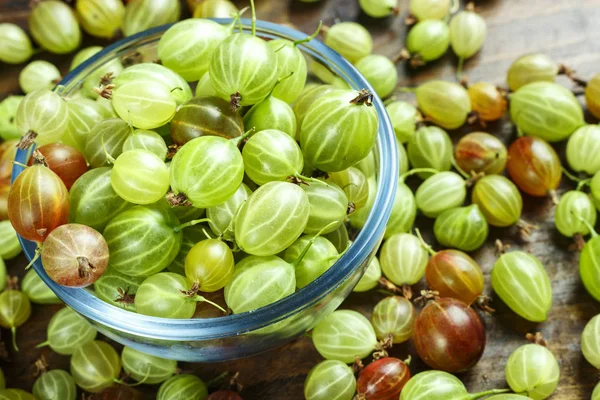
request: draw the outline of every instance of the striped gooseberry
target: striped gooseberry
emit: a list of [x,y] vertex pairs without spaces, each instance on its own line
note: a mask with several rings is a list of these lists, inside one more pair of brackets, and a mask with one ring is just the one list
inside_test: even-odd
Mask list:
[[0,23],[0,61],[11,64],[19,64],[28,60],[33,54],[32,44],[29,38],[23,29],[17,25],[12,23]]
[[577,172],[584,172],[590,175],[593,175],[600,170],[600,160],[597,156],[600,151],[600,126],[594,125],[584,125],[575,131],[568,139],[566,150],[566,158],[570,168]]
[[78,48],[81,43],[81,31],[74,11],[66,4],[60,1],[51,0],[42,2],[35,4],[29,16],[29,29],[36,42],[44,49],[57,54],[66,54],[71,52]]
[[585,98],[588,110],[596,117],[600,116],[600,75],[596,75],[588,81],[585,90]]
[[551,142],[561,141],[569,137],[574,131],[585,123],[581,106],[571,91],[555,83],[542,81],[530,83],[521,87],[510,96],[510,110],[511,118],[519,131],[526,135],[535,136]]
[[597,300],[600,301],[600,261],[596,255],[599,254],[600,248],[600,238],[595,230],[591,230],[591,234],[592,238],[586,243],[581,252],[579,263],[579,270],[581,279],[589,294]]
[[557,361],[553,354],[544,346],[537,344],[527,344],[519,347],[510,355],[506,364],[505,374],[509,386],[514,392],[526,395],[534,399],[544,399],[550,396],[554,392],[557,387],[560,376],[560,369]]
[[7,388],[9,389],[0,389],[0,399],[5,400],[38,400],[32,394],[21,389]]
[[218,205],[206,209],[206,214],[209,221],[209,225],[212,231],[216,235],[220,235],[224,233],[231,224],[240,207],[248,198],[252,192],[247,185],[242,183],[238,188],[235,193],[224,202]]
[[472,203],[478,205],[486,220],[490,225],[500,227],[505,227],[517,224],[520,220],[523,207],[523,199],[517,187],[508,179],[501,175],[487,175],[478,180],[475,185],[472,192]]
[[181,76],[187,81],[198,81],[208,70],[211,59],[218,45],[231,34],[233,26],[225,26],[211,20],[194,18],[178,22],[170,27],[162,36],[158,45],[158,54],[163,65]]
[[24,96],[17,95],[13,95],[5,98],[4,100],[0,101],[0,138],[6,141],[20,138],[21,134],[16,125],[16,116],[18,108]]
[[454,250],[443,250],[438,252],[432,252],[431,256],[427,265],[425,275],[428,285],[431,289],[439,293],[439,296],[457,299],[470,306],[473,303],[482,295],[484,287],[484,280],[481,268],[471,257],[462,251]]
[[473,251],[481,247],[487,238],[489,229],[487,221],[479,208],[475,203],[469,206],[446,210],[437,217],[434,224],[434,233],[438,242],[444,246],[458,249],[464,251]]
[[415,321],[413,340],[419,357],[428,365],[434,369],[449,372],[462,372],[474,366],[480,359],[485,348],[486,340],[484,326],[476,312],[466,304],[459,300],[451,298],[440,298],[429,302],[421,311]]
[[300,140],[300,133],[303,122],[307,112],[315,101],[327,93],[335,90],[335,87],[331,85],[315,85],[311,86],[310,85],[306,85],[293,104],[292,109],[296,117],[297,125],[297,131],[295,136],[296,140]]
[[[297,130],[297,124],[296,117],[291,107],[284,101],[274,96],[273,91],[263,100],[259,103],[255,104],[244,116],[244,124],[246,127],[253,128],[258,132],[265,130],[276,130],[284,132],[292,138],[295,138]],[[277,81],[283,83],[288,79],[281,81]]]
[[515,251],[504,254],[498,258],[493,267],[491,275],[492,286],[497,295],[516,313],[527,320],[535,322],[541,322],[546,320],[552,304],[552,292],[550,280],[544,267],[535,256],[521,251]]
[[371,85],[379,97],[384,98],[392,94],[398,83],[398,74],[394,62],[384,55],[371,54],[366,56],[355,63],[356,68],[367,80]]
[[115,110],[121,119],[129,122],[135,127],[143,129],[152,129],[157,128],[169,122],[175,114],[177,105],[168,86],[160,82],[135,80],[117,86],[112,94],[111,102]]
[[[63,182],[68,191],[76,180],[88,170],[86,161],[83,155],[75,148],[59,143],[51,143],[35,149],[41,153],[49,167]],[[33,156],[29,159],[28,165],[32,165],[34,161]]]
[[399,13],[398,3],[397,0],[359,0],[360,7],[366,14],[374,18],[382,18],[393,14],[396,15]]
[[16,125],[20,132],[24,135],[19,144],[19,148],[26,149],[34,142],[39,146],[59,141],[68,127],[69,119],[69,114],[66,101],[57,94],[47,89],[40,89],[32,92],[25,96],[19,105],[16,116]]
[[62,302],[44,282],[34,269],[30,269],[25,275],[21,283],[21,289],[28,297],[31,302],[37,304],[61,304]]
[[409,32],[406,39],[406,46],[414,65],[417,66],[437,59],[445,54],[450,43],[450,36],[448,24],[444,21],[433,19],[428,19],[417,23]]
[[591,228],[595,225],[597,217],[597,211],[591,198],[588,194],[575,190],[571,190],[562,195],[555,209],[554,220],[555,225],[559,232],[566,237],[585,236],[591,232]]
[[418,118],[418,112],[416,108],[409,103],[402,101],[393,101],[385,106],[393,126],[397,140],[401,143],[406,143],[415,135],[417,118]]
[[436,124],[445,129],[456,129],[464,125],[471,110],[471,104],[469,96],[466,89],[457,83],[439,80],[433,80],[420,85],[416,90],[416,97],[420,110]]
[[115,269],[109,266],[105,272],[94,284],[94,291],[97,297],[106,302],[114,306],[122,308],[126,310],[135,311],[135,305],[133,300],[138,288],[144,280],[144,277],[133,277],[119,272]]
[[351,167],[342,171],[329,173],[326,182],[336,185],[344,191],[350,204],[351,202],[353,210],[347,210],[351,213],[362,208],[367,204],[369,193],[367,179],[363,172],[354,167]]
[[428,253],[422,243],[416,236],[406,233],[396,234],[386,240],[381,248],[379,260],[381,264],[382,271],[385,277],[398,286],[409,285],[414,285],[424,276],[428,260]]
[[485,40],[487,33],[487,25],[484,19],[476,12],[467,8],[459,12],[452,17],[449,26],[449,30],[450,44],[454,52],[459,57],[459,73],[462,66],[462,62],[471,57],[481,49]]
[[180,1],[176,0],[136,0],[130,2],[126,5],[121,28],[123,32],[124,36],[129,36],[146,30],[155,27],[171,23],[178,21],[181,12]]
[[600,336],[597,334],[600,329],[600,316],[596,315],[587,323],[581,335],[581,347],[583,355],[588,362],[597,369],[600,369]]
[[555,196],[555,191],[560,183],[562,175],[560,160],[555,150],[544,140],[536,137],[519,137],[509,146],[508,153],[507,166],[508,172],[513,182],[524,192],[530,195],[543,197],[549,195]]
[[391,337],[392,343],[403,343],[413,336],[414,323],[417,316],[416,310],[410,301],[404,297],[396,296],[389,296],[380,301],[375,306],[371,318],[371,323],[379,340],[385,340]]
[[158,390],[157,396],[157,400],[174,400],[197,399],[206,399],[208,392],[207,385],[199,378],[193,375],[187,374],[179,374],[171,377],[162,383]]
[[109,221],[126,209],[132,206],[132,204],[123,199],[116,193],[112,187],[110,178],[112,169],[108,167],[101,167],[89,171],[82,175],[73,185],[70,191],[70,206],[69,221],[75,223],[86,225],[99,231],[103,231]]
[[507,82],[511,91],[515,91],[529,83],[542,81],[553,82],[559,71],[559,67],[551,58],[544,54],[540,53],[532,53],[520,57],[512,63],[507,73]]
[[180,148],[172,160],[170,168],[170,178],[171,188],[175,194],[188,200],[194,206],[198,208],[206,208],[221,204],[234,194],[242,182],[244,173],[244,162],[241,154],[234,141],[215,136],[202,136],[189,141]]
[[118,87],[130,83],[143,84],[139,82],[150,81],[163,84],[167,86],[172,97],[178,106],[190,100],[193,96],[192,91],[188,83],[179,75],[170,69],[162,65],[148,62],[133,65],[115,74],[116,78],[112,82]]
[[387,224],[384,239],[387,239],[395,234],[409,232],[412,228],[416,219],[417,207],[415,197],[411,189],[406,184],[404,180],[407,175],[406,173],[400,177],[394,200],[390,217]]
[[[294,265],[287,262],[276,256],[249,256],[236,264],[233,278],[225,288],[225,300],[229,308],[236,314],[254,310],[276,302],[294,293],[296,286]],[[260,287],[256,287],[256,282],[261,282]]]
[[[285,251],[282,258],[289,263],[293,263],[297,260],[301,258],[295,267],[296,286],[300,289],[306,286],[316,279],[329,269],[338,258],[339,254],[334,245],[328,240],[322,237],[317,237],[313,239],[313,235],[303,235],[289,247]],[[304,250],[309,247],[304,255]]]
[[592,197],[596,207],[600,212],[600,171],[595,174],[590,183],[590,188]]
[[34,164],[21,172],[11,187],[8,198],[8,206],[9,218],[13,226],[19,235],[28,240],[42,243],[55,228],[68,222],[69,210],[69,194],[62,180],[44,164],[44,160],[40,152],[34,151]]
[[177,111],[170,124],[170,136],[174,143],[179,145],[183,145],[193,139],[203,136],[219,136],[227,139],[241,136],[244,132],[244,123],[241,116],[236,112],[232,111],[226,101],[218,97],[210,96],[193,98],[180,106]]
[[17,351],[19,350],[16,343],[16,336],[17,328],[24,324],[28,320],[31,315],[31,303],[27,296],[24,292],[13,289],[8,289],[1,293],[0,294],[0,327],[10,329],[12,333],[12,342],[13,348]]
[[[345,224],[343,224],[334,231],[330,233],[322,235],[336,247],[337,251],[341,254],[347,249],[350,242],[349,239],[348,231]],[[0,223],[0,233],[1,231],[2,221]],[[1,247],[1,240],[0,242],[0,249]]]
[[33,394],[37,399],[48,400],[52,399],[71,400],[75,400],[77,397],[77,388],[73,377],[66,371],[58,369],[54,369],[43,373],[34,383],[32,390]]
[[396,143],[398,151],[398,158],[399,172],[398,170],[399,175],[401,175],[409,171],[410,166],[409,165],[409,158],[406,149],[403,144],[396,140]]
[[505,168],[507,161],[507,150],[503,143],[494,136],[484,132],[472,132],[461,138],[457,144],[455,150],[455,159],[457,164],[460,169],[468,173],[484,173],[488,175],[501,173]]
[[125,141],[131,134],[132,130],[128,123],[118,118],[109,118],[101,121],[94,126],[87,136],[83,153],[90,166],[96,168],[108,165],[110,160],[107,157],[117,158],[123,151],[123,145]]
[[301,129],[300,143],[308,164],[315,168],[328,172],[342,171],[366,157],[373,147],[376,139],[378,124],[378,119],[376,109],[370,105],[370,95],[369,91],[336,90],[323,95],[312,104],[304,117]]
[[409,4],[410,13],[419,21],[430,19],[442,20],[447,16],[450,11],[451,1],[449,0],[410,0],[410,6]]
[[325,358],[329,360],[337,360],[348,364],[354,362],[357,357],[362,359],[368,356],[375,348],[377,344],[377,340],[375,332],[369,320],[359,313],[351,310],[338,310],[326,317],[314,327],[312,334],[312,340],[318,352]]
[[31,61],[25,68],[23,68],[19,74],[19,85],[24,93],[27,94],[39,89],[43,89],[52,90],[61,79],[61,74],[57,67],[47,61],[41,60]]
[[193,12],[193,18],[229,18],[237,14],[239,11],[235,5],[231,1],[227,0],[201,0],[198,4],[194,5]]
[[404,386],[410,378],[410,371],[406,362],[393,357],[383,357],[372,362],[359,372],[357,380],[357,389],[358,397],[366,400],[398,400],[401,392]]
[[113,117],[101,104],[93,100],[85,98],[79,98],[73,99],[67,102],[67,106],[69,115],[68,127],[60,141],[65,144],[74,148],[83,153],[84,151],[88,135],[95,125],[106,119]]
[[465,179],[455,172],[449,171],[444,171],[435,174],[426,179],[419,187],[415,194],[415,201],[418,208],[424,215],[433,219],[445,211],[461,206],[464,202],[466,198],[466,183]]
[[468,86],[467,91],[471,102],[472,110],[481,121],[495,121],[501,118],[507,110],[508,104],[504,94],[493,84],[486,82],[479,82]]
[[[452,142],[449,136],[443,129],[433,126],[419,128],[415,134],[408,143],[407,148],[408,159],[413,168],[430,168],[439,171],[448,171],[452,168],[453,149]],[[432,172],[423,171],[418,173],[419,177],[424,179],[432,175]]]
[[148,151],[156,155],[161,160],[165,160],[168,152],[168,149],[164,139],[157,133],[155,131],[138,129],[133,132],[125,141],[123,144],[123,151],[125,152],[131,150],[143,150]]
[[[306,191],[294,184],[286,182],[269,182],[256,190],[240,208],[235,219],[235,238],[238,245],[244,252],[252,255],[263,256],[274,255],[286,249],[298,238],[305,229],[310,213],[310,205]],[[278,230],[274,231],[271,226],[278,226]]]
[[345,193],[341,188],[334,184],[329,184],[319,181],[305,185],[301,185],[302,189],[306,192],[310,206],[309,217],[303,232],[309,234],[313,234],[318,232],[329,233],[335,230],[345,221],[348,210],[351,206]]
[[98,37],[109,39],[113,37],[120,28],[125,12],[125,8],[123,4],[120,0],[77,0],[75,6],[79,20],[84,30],[91,35]]
[[371,54],[373,47],[373,40],[368,30],[358,23],[352,22],[340,22],[322,30],[325,38],[324,43],[352,63],[355,63],[361,59]]
[[156,384],[164,382],[177,372],[177,361],[162,358],[146,354],[130,347],[125,346],[121,354],[121,364],[125,372],[134,380],[140,383],[149,384]]
[[105,101],[105,105],[111,115],[116,117],[116,113],[109,100],[99,95],[106,93],[106,98],[110,92],[111,94],[110,88],[103,92],[104,88],[104,84],[109,82],[120,75],[124,68],[120,58],[113,58],[90,72],[83,82],[80,93],[87,98],[97,100],[101,98]]
[[416,400],[445,399],[467,399],[472,400],[487,396],[491,394],[507,392],[506,390],[494,389],[472,394],[468,393],[463,383],[455,376],[446,372],[440,371],[424,371],[413,376],[404,387],[400,396],[400,400]]
[[369,263],[364,273],[359,281],[353,289],[353,292],[365,292],[373,289],[378,286],[380,280],[382,276],[381,266],[377,257],[373,257]]
[[62,355],[71,355],[80,347],[91,342],[96,338],[97,332],[95,328],[85,318],[78,314],[70,308],[66,307],[59,310],[51,319],[47,327],[47,337],[46,341],[38,345],[37,348],[48,346],[55,352]]
[[197,286],[199,291],[206,292],[214,292],[221,289],[231,281],[234,271],[235,263],[233,254],[229,247],[222,241],[218,239],[207,239],[198,242],[190,249],[185,259],[185,264],[184,268],[186,277]]
[[82,389],[91,393],[97,393],[104,389],[114,385],[119,376],[121,369],[121,365],[119,356],[115,349],[109,344],[102,341],[94,340],[78,347],[73,354],[70,361],[70,371],[77,385]]
[[149,276],[159,272],[169,265],[177,255],[181,246],[182,234],[179,226],[180,222],[170,210],[154,205],[148,206],[135,206],[120,213],[110,221],[104,230],[103,235],[109,245],[110,265],[118,271],[131,276]]
[[319,363],[309,371],[308,375],[304,384],[304,396],[306,400],[329,400],[334,398],[338,400],[349,400],[353,399],[356,388],[356,380],[353,370],[349,366],[342,362],[337,360],[326,360]]

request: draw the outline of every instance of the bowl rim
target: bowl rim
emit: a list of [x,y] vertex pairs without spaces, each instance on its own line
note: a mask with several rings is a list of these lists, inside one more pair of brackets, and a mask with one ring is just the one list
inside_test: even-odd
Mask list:
[[[215,339],[239,335],[262,328],[292,316],[314,305],[330,294],[351,276],[367,259],[381,241],[393,206],[398,179],[398,151],[394,131],[382,100],[374,95],[373,104],[378,113],[379,121],[376,146],[379,150],[379,163],[378,184],[375,201],[371,212],[364,226],[350,247],[325,273],[305,287],[273,304],[251,311],[217,318],[195,319],[167,319],[142,315],[105,303],[87,290],[60,286],[50,279],[44,270],[40,258],[34,264],[35,270],[56,295],[70,307],[84,316],[109,329],[157,340],[178,341],[193,341]],[[352,64],[320,41],[314,39],[299,46],[304,53],[315,55],[336,72],[337,77],[342,73],[346,75],[346,81],[354,89],[365,88],[373,93],[374,89]],[[117,51],[166,31],[173,23],[150,29],[122,39],[106,47],[68,73],[56,87],[65,86],[104,57],[115,56]],[[259,36],[294,40],[304,40],[308,35],[289,27],[266,21],[258,20],[256,26]],[[35,254],[36,244],[18,237],[27,258],[31,260]],[[18,150],[15,160],[25,164],[29,153],[25,150]],[[12,174],[12,184],[24,168],[15,163]],[[241,19],[245,32],[249,31],[251,19]],[[210,19],[220,24],[230,24],[233,19]]]

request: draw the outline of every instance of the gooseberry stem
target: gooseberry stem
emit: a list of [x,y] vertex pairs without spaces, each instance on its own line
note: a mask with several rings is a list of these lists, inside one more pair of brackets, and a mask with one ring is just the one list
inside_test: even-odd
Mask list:
[[467,180],[471,178],[472,177],[461,168],[458,165],[455,158],[453,156],[451,161],[454,168],[458,171],[461,176]]
[[324,227],[311,238],[309,242],[302,251],[302,252],[298,257],[291,265],[295,268],[299,265],[308,252],[315,241],[316,241],[317,237],[322,236],[323,232],[332,227],[338,222],[335,221],[330,223]]
[[402,182],[404,182],[406,178],[415,174],[423,172],[429,172],[433,174],[435,174],[439,173],[439,171],[433,168],[416,168],[411,170],[410,170],[400,175],[399,180]]
[[40,348],[45,347],[49,345],[49,341],[45,341],[37,345],[36,346],[35,348]]
[[425,242],[418,228],[415,228],[415,231],[418,238],[422,245],[427,251],[432,257],[438,253],[434,251],[430,245]]
[[459,59],[456,72],[456,78],[458,82],[461,82],[463,78],[462,74],[464,62],[464,58],[459,58]]
[[28,270],[39,258],[41,254],[42,248],[42,244],[40,243],[39,242],[36,248],[34,256],[31,260],[29,264],[25,267],[25,270]]
[[105,146],[104,137],[104,133],[101,137],[101,142],[104,153],[107,160],[110,164],[114,164],[115,160],[115,158],[110,155],[107,150]]
[[177,233],[186,228],[200,223],[207,222],[212,222],[210,218],[205,218],[201,219],[190,221],[180,225],[173,228],[173,230]]
[[15,165],[17,165],[23,168],[28,168],[29,166],[20,162],[14,161],[13,159],[12,163]]
[[323,21],[321,20],[315,32],[309,36],[303,39],[299,40],[297,40],[293,42],[294,46],[297,46],[301,44],[309,42],[318,36],[323,26]]
[[267,99],[271,97],[274,91],[279,84],[285,80],[293,76],[294,72],[295,71],[291,71],[287,76],[280,78],[277,79],[271,90],[263,102]]
[[255,131],[255,127],[253,127],[247,131],[242,135],[238,137],[230,139],[236,146],[238,146],[240,142],[252,135]]
[[581,222],[590,230],[590,234],[592,238],[594,238],[598,236],[598,234],[590,223],[590,222],[586,220],[580,216],[576,216],[579,220]]
[[256,36],[256,12],[255,7],[254,0],[250,0],[251,5],[252,17],[252,36]]
[[224,313],[226,314],[228,312],[225,309],[216,303],[207,299],[204,296],[198,295],[195,296],[191,299],[196,302],[205,302],[211,305],[212,305],[220,310]]
[[14,325],[12,328],[11,326],[12,340],[12,344],[15,351],[19,351],[19,349],[16,343],[16,328]]
[[469,395],[469,399],[473,400],[478,399],[482,397],[490,395],[495,394],[507,393],[510,392],[510,389],[494,389],[486,391],[485,391]]

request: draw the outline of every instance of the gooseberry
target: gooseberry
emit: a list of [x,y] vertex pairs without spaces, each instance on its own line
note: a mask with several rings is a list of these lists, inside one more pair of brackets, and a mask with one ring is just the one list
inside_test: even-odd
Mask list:
[[57,67],[47,61],[37,60],[28,64],[19,74],[19,85],[24,93],[27,94],[39,89],[43,89],[52,90],[61,79],[61,74]]
[[68,108],[65,101],[57,94],[47,89],[38,89],[28,94],[21,102],[18,108],[16,116],[16,123],[17,127],[24,135],[19,144],[19,148],[26,149],[34,142],[39,146],[59,141],[67,129],[69,121],[69,115]]
[[353,292],[365,292],[373,289],[378,286],[380,280],[382,276],[381,266],[377,257],[373,257],[369,263],[364,273],[359,281],[353,289]]
[[58,369],[45,372],[35,381],[33,388],[33,395],[39,400],[52,400],[56,399],[67,400],[75,400],[77,397],[77,388],[74,379],[68,372]]
[[80,21],[84,30],[91,35],[108,39],[112,38],[121,26],[125,12],[125,8],[123,4],[120,0],[77,0],[75,7]]
[[[73,147],[58,143],[52,143],[37,148],[44,158],[49,167],[63,182],[68,191],[76,180],[88,170],[86,161],[83,155]],[[28,165],[32,165],[34,161],[33,155],[29,160]]]
[[542,346],[537,344],[528,344],[519,347],[512,353],[508,359],[505,372],[508,384],[514,392],[524,394],[534,399],[544,399],[550,396],[556,390],[560,376],[560,368],[554,356],[549,350]]
[[118,354],[112,346],[102,341],[94,340],[78,347],[74,352],[70,361],[70,371],[77,385],[84,390],[92,393],[96,393],[113,385],[119,376],[121,369],[121,364]]
[[0,293],[0,327],[10,329],[12,333],[12,340],[13,348],[17,351],[19,350],[16,343],[16,330],[28,320],[31,315],[31,304],[26,294],[20,291],[12,289],[10,289]]
[[398,74],[394,62],[387,57],[382,55],[371,54],[361,59],[355,63],[356,69],[364,76],[374,89],[379,97],[384,98],[390,95],[396,87],[398,82]]
[[466,121],[468,116],[471,111],[471,104],[469,96],[466,89],[458,83],[437,80],[433,80],[420,85],[416,90],[416,96],[419,107],[423,113],[431,119],[436,124],[445,129],[456,129],[462,126]]
[[391,337],[392,343],[401,343],[406,341],[413,336],[414,323],[417,316],[416,310],[410,301],[403,297],[397,296],[391,296],[385,298],[377,303],[374,308],[371,318],[372,325],[379,340],[385,340]]
[[385,357],[373,361],[360,371],[357,380],[357,390],[358,396],[362,396],[365,400],[397,400],[404,386],[410,378],[410,371],[406,363],[396,358],[390,357]]
[[542,81],[553,82],[559,71],[559,67],[551,58],[544,54],[540,53],[532,53],[520,57],[511,64],[507,74],[507,82],[511,91],[515,91],[529,83]]
[[177,371],[177,361],[162,358],[146,354],[131,347],[124,346],[121,356],[121,363],[124,370],[131,378],[140,383],[151,384],[157,384],[167,380]]
[[407,49],[413,59],[413,64],[417,65],[438,59],[446,52],[450,43],[450,35],[447,23],[443,21],[434,19],[428,19],[417,23],[409,32],[406,39],[406,43]]
[[428,254],[422,243],[416,236],[405,233],[400,234],[395,234],[386,240],[381,248],[379,260],[381,264],[382,272],[390,281],[399,286],[408,285],[413,285],[419,281],[424,275],[428,259]]
[[487,238],[489,229],[488,224],[477,204],[473,204],[469,206],[446,210],[437,217],[434,224],[434,234],[439,243],[444,246],[458,249],[464,251],[473,251],[481,247]]
[[208,395],[208,390],[206,384],[199,378],[193,375],[187,374],[180,374],[173,376],[160,385],[157,395],[157,400],[177,400],[200,399],[206,399]]
[[501,173],[505,168],[507,161],[507,150],[503,143],[496,137],[484,132],[472,132],[461,138],[457,144],[455,150],[455,159],[457,164],[460,169],[468,173],[484,173],[488,175]]
[[517,187],[508,179],[501,175],[487,175],[477,181],[472,193],[472,202],[477,205],[488,223],[493,226],[504,227],[510,226],[519,222],[521,216],[523,205],[523,199]]
[[415,194],[416,207],[422,211],[424,215],[430,218],[435,218],[443,212],[460,206],[464,203],[466,196],[466,182],[459,174],[449,171],[444,171],[433,175],[428,178],[420,185]]
[[566,158],[570,168],[577,172],[585,172],[590,175],[593,175],[600,170],[600,161],[597,156],[600,149],[600,126],[594,125],[584,125],[575,131],[569,138],[566,149]]
[[371,53],[373,48],[373,40],[368,30],[358,23],[352,22],[340,22],[324,30],[324,34],[325,38],[324,43],[352,63],[355,63]]
[[29,16],[29,28],[34,39],[41,47],[53,53],[60,54],[66,54],[75,50],[81,44],[81,33],[75,13],[68,5],[60,1],[51,0],[42,2],[35,4]]
[[0,61],[11,64],[19,64],[27,61],[32,56],[33,52],[31,41],[23,29],[16,24],[8,23],[0,23]]
[[503,93],[493,84],[485,82],[478,82],[468,87],[467,91],[470,99],[473,113],[474,111],[478,118],[483,121],[495,121],[501,118],[507,110],[507,101]]
[[122,29],[124,36],[129,36],[146,30],[155,27],[175,22],[179,19],[181,11],[179,0],[135,0],[128,2],[125,8],[125,15],[123,16]]
[[334,398],[338,400],[351,400],[354,396],[356,388],[356,379],[352,370],[349,366],[340,361],[334,360],[326,360],[321,362],[311,369],[304,384],[304,397],[308,400],[328,400]]
[[62,355],[71,355],[82,346],[93,341],[96,337],[97,333],[96,329],[83,317],[68,307],[61,309],[51,318],[47,328],[47,340],[36,347],[38,348],[48,345],[55,352]]
[[600,328],[600,316],[596,314],[586,325],[581,335],[581,347],[583,355],[588,362],[597,369],[600,369],[600,339],[597,333]]
[[25,275],[21,283],[21,289],[27,296],[32,303],[39,304],[61,304],[62,302],[51,289],[47,286],[34,269],[30,269]]
[[481,268],[470,256],[463,252],[456,250],[443,250],[432,254],[427,265],[425,275],[428,284],[431,289],[439,293],[439,296],[457,299],[470,306],[473,303],[482,295],[484,286],[484,280]]
[[[451,140],[448,134],[442,129],[434,126],[423,127],[418,130],[408,143],[407,150],[408,158],[413,168],[430,168],[439,171],[450,171],[452,164],[452,157],[453,149]],[[426,172],[424,171],[417,174],[423,179],[432,175],[432,172]]]

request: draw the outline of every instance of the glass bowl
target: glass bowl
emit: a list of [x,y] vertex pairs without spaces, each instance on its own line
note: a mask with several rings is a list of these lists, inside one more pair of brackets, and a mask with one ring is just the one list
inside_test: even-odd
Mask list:
[[[130,312],[103,302],[93,294],[92,289],[78,289],[63,287],[52,281],[44,271],[41,260],[34,262],[34,268],[43,280],[62,301],[92,322],[101,333],[118,342],[146,353],[175,360],[195,362],[211,362],[231,360],[259,353],[284,344],[313,328],[320,320],[334,311],[350,293],[361,277],[380,244],[392,209],[398,177],[398,155],[394,132],[382,101],[376,95],[373,103],[378,113],[379,127],[376,148],[374,152],[378,184],[374,206],[363,229],[343,256],[325,273],[309,285],[274,304],[249,312],[217,318],[179,320],[150,317]],[[118,57],[122,60],[142,57],[148,60],[156,59],[156,49],[161,35],[168,29],[168,25],[155,28],[124,39],[106,48],[68,74],[56,89],[63,96],[73,95],[81,86],[86,77],[101,66]],[[313,40],[298,47],[308,58],[321,64],[354,89],[365,89],[375,92],[366,80],[350,63],[319,41]],[[266,39],[282,38],[292,40],[304,39],[307,35],[287,27],[258,20],[257,35]],[[35,254],[36,244],[19,237],[26,256],[30,260]],[[25,165],[32,150],[18,150],[15,160]],[[12,175],[13,181],[23,169],[16,163]],[[244,31],[250,31],[250,20],[242,20]],[[232,20],[218,19],[218,23],[229,24]]]

